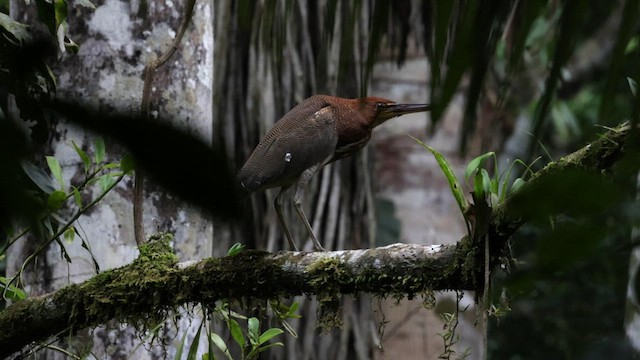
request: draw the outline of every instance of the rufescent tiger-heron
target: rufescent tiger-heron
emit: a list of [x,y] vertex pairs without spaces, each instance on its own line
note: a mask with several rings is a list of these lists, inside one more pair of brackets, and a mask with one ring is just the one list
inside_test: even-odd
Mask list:
[[315,235],[302,207],[304,189],[314,174],[325,165],[353,154],[365,146],[370,139],[374,128],[392,118],[406,114],[431,110],[429,104],[398,104],[391,100],[375,97],[348,99],[325,95],[315,95],[303,101],[278,120],[261,140],[237,175],[237,179],[241,187],[250,192],[278,187],[282,188],[275,199],[274,204],[281,225],[291,248],[298,251],[282,213],[282,197],[286,190],[295,185],[293,201],[295,209],[313,242],[316,251],[325,251]]

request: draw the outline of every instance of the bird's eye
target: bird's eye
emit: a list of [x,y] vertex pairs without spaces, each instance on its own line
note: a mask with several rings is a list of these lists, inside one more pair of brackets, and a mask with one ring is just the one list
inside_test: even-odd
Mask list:
[[377,110],[381,110],[385,108],[386,108],[387,105],[386,104],[382,102],[378,102],[377,104],[376,102],[376,108]]

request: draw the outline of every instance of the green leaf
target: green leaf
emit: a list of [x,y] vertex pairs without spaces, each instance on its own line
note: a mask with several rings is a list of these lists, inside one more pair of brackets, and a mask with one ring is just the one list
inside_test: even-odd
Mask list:
[[4,277],[0,276],[0,289],[1,289],[5,299],[16,301],[22,300],[27,297],[24,291],[12,285],[7,286],[8,280]]
[[271,348],[278,346],[283,346],[285,345],[281,342],[274,342],[276,343],[268,344],[270,345],[260,347],[259,351],[258,351],[259,353]]
[[120,168],[120,164],[118,163],[113,162],[105,164],[101,167],[104,169],[111,169]]
[[465,179],[470,180],[471,175],[474,174],[477,169],[481,166],[484,161],[485,160],[490,157],[493,156],[495,157],[495,152],[488,152],[479,156],[478,156],[470,161],[467,166],[465,170]]
[[22,161],[20,164],[24,172],[34,184],[40,188],[44,193],[48,194],[52,193],[55,189],[49,176],[43,169],[32,164],[28,162]]
[[490,176],[486,169],[480,169],[480,171],[482,178],[482,182],[483,190],[485,194],[491,194],[492,192],[492,181]]
[[223,353],[229,360],[233,360],[233,358],[226,344],[222,338],[218,335],[215,333],[211,332],[209,335],[211,340]]
[[284,332],[282,329],[278,328],[270,328],[262,334],[260,335],[258,340],[258,344],[261,345],[268,341],[274,337],[283,333]]
[[188,353],[187,360],[196,360],[197,353],[201,332],[203,325],[199,326],[198,330],[193,340]]
[[95,154],[94,161],[95,159],[95,164],[99,164],[103,162],[105,157],[105,145],[104,141],[102,137],[97,137],[94,144],[95,148]]
[[424,143],[418,139],[409,135],[412,139],[432,153],[435,158],[448,181],[451,189],[451,191],[459,206],[461,213],[464,213],[465,209],[468,205],[463,192],[459,183],[456,176],[451,167],[442,154],[437,151]]
[[478,8],[481,6],[479,1],[470,1],[468,2],[460,3],[458,10],[459,16],[454,16],[455,20],[455,26],[453,30],[453,40],[447,45],[451,46],[451,51],[446,58],[447,71],[441,86],[431,93],[431,103],[434,104],[431,114],[434,126],[438,122],[458,87],[464,73],[478,57],[474,52],[473,36],[476,30],[474,26],[477,22]]
[[503,33],[503,25],[511,12],[511,7],[495,1],[478,1],[478,15],[473,19],[474,23],[471,28],[470,40],[471,54],[471,61],[468,66],[471,71],[467,88],[463,121],[461,128],[461,133],[460,150],[462,154],[466,153],[469,137],[474,133],[478,101],[485,85],[485,80],[492,58],[496,53],[496,47]]
[[214,351],[214,346],[213,341],[212,341],[210,336],[207,336],[207,340],[208,352],[203,354],[202,356],[202,360],[207,360],[212,359],[210,360],[215,360],[216,358]]
[[249,354],[260,353],[271,348],[278,346],[283,346],[285,345],[281,342],[278,342],[274,343],[264,346],[258,348],[257,351],[253,351]]
[[123,172],[127,173],[134,170],[135,168],[135,160],[131,154],[128,154],[124,155],[120,162],[120,168]]
[[74,197],[74,201],[77,206],[81,209],[83,208],[82,204],[82,200],[81,195],[78,189],[74,186],[72,186],[72,189]]
[[66,21],[67,15],[67,4],[66,0],[54,0],[55,17],[56,25],[56,29],[62,24]]
[[476,171],[475,173],[473,185],[474,193],[477,198],[483,199],[485,196],[484,188],[483,183],[483,179],[482,172],[480,171]]
[[84,171],[86,175],[89,172],[91,164],[91,160],[89,156],[79,147],[77,145],[73,140],[72,144],[77,154],[78,154],[82,161],[84,165]]
[[99,184],[102,191],[105,192],[115,183],[115,178],[110,174],[106,174],[99,177]]
[[4,38],[6,39],[15,45],[21,45],[30,39],[30,35],[28,30],[28,26],[22,23],[18,22],[14,20],[9,16],[1,12],[0,13],[0,27],[4,28],[11,36],[3,32]]
[[257,345],[259,340],[260,324],[259,320],[254,317],[252,317],[248,319],[248,333],[249,339],[252,345]]
[[297,314],[296,313],[297,310],[300,304],[298,302],[294,302],[289,308],[289,309],[286,315],[286,318],[300,318],[301,316]]
[[[387,24],[391,10],[391,1],[387,0],[386,1],[378,0],[373,3],[373,13],[371,17],[371,25],[368,32],[368,41],[366,61],[364,68],[364,75],[361,84],[360,95],[365,96],[366,94],[370,76],[379,53],[381,44],[387,30]],[[407,50],[403,48],[399,50],[403,52]],[[404,53],[399,56],[403,57]]]
[[48,208],[52,211],[55,211],[61,208],[62,204],[66,201],[67,195],[64,191],[56,190],[49,195],[47,199],[47,204]]
[[[489,178],[490,184],[489,190],[493,196],[494,195],[498,196],[499,194],[499,181],[496,179]],[[488,176],[488,173],[487,174]]]
[[525,181],[521,178],[516,178],[511,186],[511,190],[510,188],[511,193],[513,193],[519,190],[525,183]]
[[239,243],[235,243],[228,251],[227,256],[231,257],[234,256],[238,254],[244,250],[246,246],[243,244]]
[[46,156],[46,160],[49,168],[51,172],[54,177],[58,182],[61,190],[64,190],[65,186],[64,187],[64,182],[62,176],[62,170],[58,160],[55,157],[51,156]]
[[230,332],[232,336],[238,345],[242,348],[246,345],[246,341],[244,336],[242,332],[242,330],[236,320],[232,319],[228,319],[230,320],[227,320],[227,324],[230,330]]
[[432,3],[434,7],[433,18],[433,38],[431,56],[432,66],[430,66],[434,87],[440,89],[441,79],[440,71],[444,62],[443,60],[446,54],[447,39],[451,31],[449,24],[452,18],[455,2],[448,0],[437,0]]
[[55,8],[53,2],[45,0],[36,0],[37,9],[38,15],[38,19],[45,25],[46,25],[50,33],[55,36],[57,27],[56,23]]
[[174,360],[181,360],[183,351],[184,349],[185,341],[186,343],[187,332],[185,331],[178,347],[176,350],[175,357],[174,355]]
[[71,244],[73,242],[75,235],[75,228],[72,226],[71,226],[65,230],[63,235],[67,244]]
[[633,79],[629,77],[627,77],[628,84],[633,96],[637,96],[638,92],[638,86],[637,82]]

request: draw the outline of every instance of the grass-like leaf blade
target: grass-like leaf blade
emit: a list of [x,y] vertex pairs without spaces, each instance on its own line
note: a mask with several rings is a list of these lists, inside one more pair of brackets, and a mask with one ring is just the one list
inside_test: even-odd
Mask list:
[[411,138],[430,152],[432,153],[438,163],[449,183],[451,191],[459,206],[461,213],[465,213],[464,212],[467,206],[467,202],[465,198],[459,182],[453,170],[443,155],[439,152],[413,136],[409,135]]

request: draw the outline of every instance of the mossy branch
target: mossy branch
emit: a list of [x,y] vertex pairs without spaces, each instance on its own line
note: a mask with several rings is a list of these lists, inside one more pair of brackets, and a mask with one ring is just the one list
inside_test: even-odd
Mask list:
[[398,244],[376,249],[306,253],[282,252],[274,254],[260,251],[245,251],[233,257],[215,258],[178,264],[169,246],[170,234],[141,246],[141,255],[132,264],[102,273],[83,283],[71,285],[50,294],[19,301],[0,313],[0,359],[34,342],[59,333],[67,334],[76,330],[105,323],[110,319],[144,326],[164,318],[167,313],[178,306],[190,303],[213,304],[219,299],[255,298],[268,299],[304,294],[331,297],[341,294],[371,293],[381,296],[412,296],[431,289],[439,290],[471,287],[463,277],[456,260],[464,258],[455,245],[426,246],[405,244]]
[[[334,299],[341,294],[369,293],[376,296],[409,297],[436,290],[462,290],[477,289],[483,284],[484,248],[473,245],[467,236],[454,245],[427,245],[397,244],[373,249],[308,253],[300,252],[282,252],[274,254],[258,251],[245,251],[236,256],[178,263],[169,245],[172,236],[164,234],[140,248],[141,254],[132,264],[99,274],[84,283],[71,285],[50,294],[19,301],[0,313],[0,359],[8,356],[31,344],[61,333],[67,334],[83,328],[99,325],[112,319],[138,325],[147,326],[161,319],[178,306],[190,303],[212,304],[221,299],[255,298],[266,299],[302,295],[318,295],[318,299]],[[611,130],[598,140],[546,167],[534,175],[525,187],[533,186],[545,176],[576,168],[606,174],[623,155],[630,130],[630,126],[621,126]],[[510,205],[517,202],[520,191],[499,206],[494,208],[488,234],[491,248],[491,266],[498,265],[498,257],[510,237],[527,219],[510,211]]]

